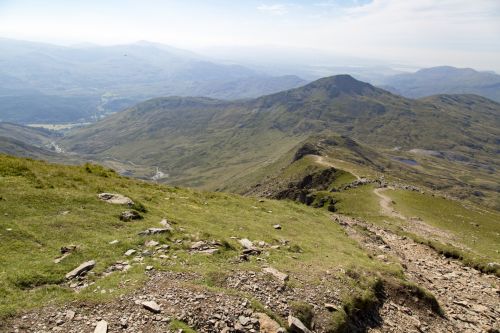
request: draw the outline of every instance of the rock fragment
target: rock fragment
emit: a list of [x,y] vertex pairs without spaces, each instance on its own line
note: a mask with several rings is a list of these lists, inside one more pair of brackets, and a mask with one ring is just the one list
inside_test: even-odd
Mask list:
[[136,253],[136,250],[132,249],[127,250],[124,254],[126,256],[130,256]]
[[161,225],[166,229],[171,230],[169,231],[173,231],[173,228],[169,222],[165,219],[164,219],[160,221],[160,225]]
[[129,198],[125,196],[120,194],[110,193],[102,193],[98,195],[98,196],[100,200],[113,204],[126,205],[130,206],[134,205],[134,202]]
[[94,260],[92,260],[83,263],[79,266],[65,275],[66,279],[72,279],[79,276],[83,276],[84,275],[94,267],[96,263]]
[[261,333],[278,333],[284,331],[276,321],[275,321],[266,314],[264,313],[257,313],[256,316],[258,318],[260,330]]
[[240,238],[239,242],[243,247],[244,249],[249,250],[254,250],[256,249],[253,243],[249,239],[245,238],[241,239]]
[[152,301],[146,301],[141,303],[141,305],[146,309],[154,313],[159,313],[161,312],[161,308],[160,307],[156,302]]
[[160,234],[165,233],[167,233],[171,230],[164,228],[150,228],[148,229],[143,231],[138,234],[139,235],[143,236],[150,235]]
[[312,333],[299,319],[290,315],[288,318],[289,331],[292,333]]
[[146,241],[145,244],[146,247],[154,247],[159,245],[160,243],[156,241],[152,240],[148,240],[150,241]]
[[129,222],[129,221],[142,219],[142,217],[139,212],[138,212],[134,210],[129,210],[122,212],[120,215],[120,220],[125,222]]
[[273,276],[278,280],[283,283],[285,283],[289,278],[290,277],[286,274],[281,272],[274,268],[270,267],[267,267],[263,268],[263,270],[264,272]]
[[98,322],[95,328],[94,333],[107,333],[108,329],[108,323],[104,320],[102,320]]

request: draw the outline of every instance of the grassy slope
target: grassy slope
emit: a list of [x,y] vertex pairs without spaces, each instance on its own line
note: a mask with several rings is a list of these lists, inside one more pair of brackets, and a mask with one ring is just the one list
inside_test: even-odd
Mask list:
[[[99,273],[117,260],[124,260],[123,253],[130,248],[137,248],[146,240],[136,234],[145,228],[157,226],[162,217],[175,222],[176,231],[173,235],[153,237],[171,245],[178,259],[169,259],[162,263],[169,269],[190,270],[202,273],[235,269],[258,269],[258,262],[253,260],[237,267],[229,261],[239,253],[230,249],[212,257],[189,255],[181,245],[175,245],[172,240],[217,239],[228,242],[235,248],[240,247],[230,236],[243,237],[275,243],[282,238],[303,249],[303,253],[290,253],[286,249],[271,251],[268,261],[279,269],[288,271],[310,283],[315,283],[317,275],[329,270],[337,272],[339,268],[357,267],[363,270],[392,272],[397,275],[398,267],[382,267],[370,259],[355,243],[348,238],[340,227],[332,222],[327,212],[291,202],[266,201],[261,203],[254,199],[220,193],[212,193],[168,187],[124,178],[97,166],[78,167],[52,165],[37,161],[0,156],[0,315],[4,316],[19,310],[50,303],[76,299],[99,300],[117,295],[137,286],[144,278],[144,266],[138,265],[126,273],[115,273],[105,278],[98,278]],[[148,210],[143,221],[129,223],[119,222],[118,215],[125,208],[98,201],[97,194],[104,191],[118,192],[144,204]],[[77,294],[59,285],[66,273],[84,261],[94,259],[98,264],[89,278],[97,283]],[[61,246],[77,244],[78,250],[58,264],[52,263]],[[97,285],[111,291],[105,294],[95,293]],[[278,223],[284,226],[282,230],[273,230],[272,225]],[[145,264],[151,263],[160,268],[159,263],[146,259]],[[121,241],[115,245],[107,244],[114,239]],[[65,215],[60,213],[70,211]]]
[[500,255],[498,249],[498,244],[500,244],[500,214],[496,212],[473,205],[469,204],[465,205],[459,202],[424,194],[399,190],[385,192],[396,203],[395,207],[406,216],[418,216],[431,225],[453,233],[461,242],[472,250],[479,257],[491,262],[500,262]]

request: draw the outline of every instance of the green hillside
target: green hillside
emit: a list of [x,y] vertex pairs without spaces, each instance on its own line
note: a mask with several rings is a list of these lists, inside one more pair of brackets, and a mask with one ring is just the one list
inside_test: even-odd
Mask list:
[[[113,163],[130,174],[147,179],[155,174],[157,166],[167,176],[163,182],[210,189],[222,189],[236,183],[238,179],[276,162],[301,142],[318,133],[345,135],[384,154],[386,159],[415,162],[411,167],[422,176],[413,177],[431,187],[450,190],[454,195],[463,192],[465,196],[492,204],[491,195],[499,190],[493,183],[497,180],[499,121],[500,104],[474,95],[438,96],[422,100],[411,100],[390,93],[354,79],[346,74],[318,80],[303,87],[247,101],[228,102],[203,98],[166,98],[150,100],[88,127],[70,133],[60,142],[67,150],[96,157],[103,163]],[[472,196],[473,191],[480,191],[484,195]]]
[[[292,202],[261,200],[220,193],[201,192],[153,184],[121,177],[111,171],[95,165],[73,166],[52,165],[43,162],[0,155],[0,263],[0,314],[2,318],[20,311],[43,305],[55,305],[72,300],[84,300],[98,303],[139,287],[146,278],[145,267],[151,264],[155,269],[196,273],[205,278],[195,283],[202,285],[217,272],[260,270],[264,262],[293,276],[290,283],[297,285],[318,285],[326,271],[331,271],[331,287],[339,288],[336,297],[366,288],[364,280],[352,280],[340,272],[356,271],[370,279],[380,274],[390,280],[401,277],[400,266],[394,263],[380,266],[344,232],[340,226],[332,222],[329,213]],[[102,275],[105,271],[117,261],[129,259],[123,256],[128,249],[136,249],[139,253],[148,249],[144,244],[148,239],[169,245],[168,260],[144,254],[144,261],[134,262],[127,272]],[[131,222],[122,222],[118,217],[125,207],[100,201],[97,195],[103,191],[121,193],[132,198],[144,219]],[[90,285],[76,294],[65,280],[64,275],[82,262],[95,259],[96,266],[84,281]],[[266,243],[264,261],[255,256],[246,262],[237,263],[241,245],[232,237],[260,240]],[[196,242],[217,240],[219,252],[211,256],[191,254],[189,247]],[[139,232],[152,227],[160,227],[161,219],[167,219],[174,229],[170,233],[153,236],[138,236]],[[73,246],[77,247],[58,264],[53,260],[61,255],[60,248]],[[95,292],[101,288],[110,291],[105,294]],[[272,228],[280,223],[282,230]]]

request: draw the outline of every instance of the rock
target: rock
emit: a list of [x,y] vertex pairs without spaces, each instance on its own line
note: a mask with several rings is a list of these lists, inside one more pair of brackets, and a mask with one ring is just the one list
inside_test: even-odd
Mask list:
[[250,318],[248,317],[243,316],[239,316],[239,318],[238,319],[240,324],[244,326],[248,325],[250,322]]
[[148,235],[152,235],[166,233],[170,231],[169,229],[163,228],[150,228],[146,230],[139,233],[138,235],[142,235],[143,236]]
[[152,266],[146,266],[145,270],[146,269],[148,271],[150,271],[154,269],[154,267]]
[[249,240],[245,238],[244,239],[240,239],[239,242],[245,249],[247,249],[251,250],[256,249],[255,248],[252,242]]
[[234,325],[234,328],[235,332],[241,333],[245,332],[245,328],[241,324],[240,322],[236,322]]
[[338,309],[336,305],[331,303],[325,303],[324,306],[327,310],[331,312],[338,311]]
[[71,310],[67,310],[65,316],[66,320],[70,321],[74,318],[76,314],[75,312]]
[[169,231],[173,231],[173,227],[170,224],[166,219],[162,219],[164,220],[160,221],[160,225],[161,225],[166,229],[171,230]]
[[489,309],[485,306],[480,304],[473,304],[472,306],[472,310],[478,313],[482,313],[487,311]]
[[118,243],[120,241],[116,240],[114,240],[108,243],[111,245],[113,245]]
[[284,283],[289,279],[289,276],[286,274],[281,272],[274,268],[270,267],[266,267],[262,270],[266,273],[272,275],[281,282]]
[[207,244],[203,241],[198,241],[191,245],[191,250],[199,250],[205,247],[206,245]]
[[139,212],[138,212],[134,210],[129,210],[122,212],[120,215],[120,220],[125,222],[129,222],[129,221],[142,219],[142,217]]
[[281,230],[282,228],[280,224],[276,224],[272,226],[274,227],[273,228],[277,230]]
[[113,204],[126,205],[130,206],[134,205],[134,202],[129,198],[120,194],[106,193],[102,193],[98,195],[98,196],[100,200]]
[[121,318],[120,321],[120,326],[123,328],[128,328],[128,322],[127,318]]
[[72,279],[78,276],[82,276],[84,275],[94,267],[96,263],[94,260],[92,260],[83,263],[79,266],[65,275],[66,279]]
[[154,247],[160,244],[159,242],[152,240],[148,240],[150,241],[146,241],[145,244],[146,247]]
[[137,252],[137,251],[133,249],[131,249],[127,250],[124,254],[126,256],[130,256]]
[[209,248],[209,249],[198,251],[198,253],[203,254],[212,255],[218,252],[219,252],[219,250],[215,248]]
[[288,318],[289,332],[294,333],[312,333],[299,319],[290,315]]
[[268,316],[267,314],[263,313],[257,313],[256,316],[258,318],[260,330],[261,333],[277,333],[281,331],[281,328],[279,324]]
[[98,322],[95,328],[94,333],[107,333],[108,329],[108,323],[104,320],[102,320]]
[[69,245],[61,247],[60,252],[62,253],[60,254],[64,254],[69,253],[73,251],[78,247],[75,245]]
[[146,309],[154,313],[159,313],[161,312],[161,308],[160,307],[156,302],[152,301],[146,301],[141,303],[141,305]]

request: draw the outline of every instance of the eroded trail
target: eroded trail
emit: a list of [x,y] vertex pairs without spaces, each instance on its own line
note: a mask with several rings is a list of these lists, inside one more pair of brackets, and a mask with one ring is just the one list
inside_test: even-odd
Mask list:
[[388,189],[393,189],[389,187],[390,188],[377,188],[373,191],[380,199],[380,205],[383,216],[384,215],[397,218],[404,220],[407,220],[407,218],[392,208],[392,199],[386,195],[382,193]]
[[399,236],[391,232],[361,221],[336,214],[335,219],[346,229],[349,235],[357,240],[380,260],[387,262],[394,260],[400,263],[404,269],[406,276],[413,282],[425,288],[435,295],[445,313],[445,317],[429,317],[424,314],[414,312],[408,305],[407,300],[389,301],[385,302],[381,310],[383,321],[382,326],[372,329],[371,332],[498,332],[500,325],[498,319],[500,315],[499,279],[491,275],[487,275],[468,267],[463,266],[460,262],[442,257],[429,247],[414,242],[408,238]]

